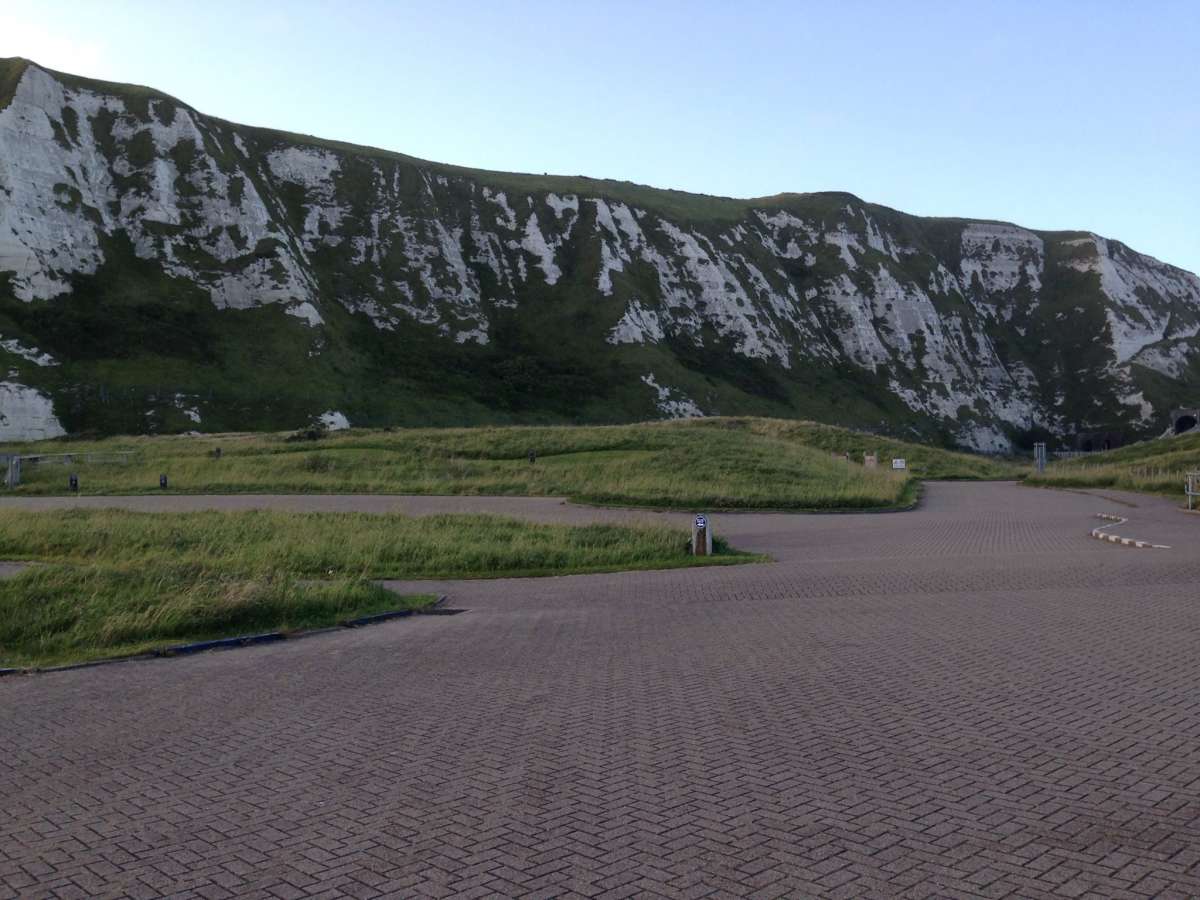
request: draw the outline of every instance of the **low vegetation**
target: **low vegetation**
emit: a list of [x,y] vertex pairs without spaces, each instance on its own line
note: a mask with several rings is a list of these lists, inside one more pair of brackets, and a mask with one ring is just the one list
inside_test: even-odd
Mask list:
[[1200,471],[1200,432],[1138,443],[1119,449],[1072,459],[1052,462],[1042,474],[1031,474],[1028,479],[1029,484],[1056,487],[1109,488],[1159,494],[1183,498],[1183,486],[1187,472]]
[[[171,491],[198,493],[270,492],[459,494],[563,496],[586,503],[691,509],[842,509],[895,508],[913,500],[918,478],[1014,478],[1024,469],[1003,462],[811,423],[747,417],[617,426],[496,427],[195,436],[115,438],[98,441],[56,441],[23,447],[19,452],[76,453],[68,469],[60,465],[26,465],[19,494],[65,494],[69,472],[77,473],[82,494],[119,494],[159,492],[159,476],[166,473]],[[134,452],[128,464],[88,461],[87,453]],[[890,471],[891,457],[905,457],[909,467],[903,474]],[[879,468],[866,469],[862,457],[867,452],[879,454]]]
[[372,582],[388,578],[523,576],[754,561],[757,557],[736,553],[720,543],[717,556],[696,559],[684,553],[685,533],[665,527],[600,525],[581,526],[543,525],[487,516],[442,516],[417,519],[400,515],[302,514],[267,511],[173,513],[143,513],[105,509],[44,512],[0,511],[0,558],[38,563],[11,579],[0,581],[0,666],[43,665],[139,652],[181,642],[257,632],[319,627],[388,609],[424,606],[433,597],[399,597]]

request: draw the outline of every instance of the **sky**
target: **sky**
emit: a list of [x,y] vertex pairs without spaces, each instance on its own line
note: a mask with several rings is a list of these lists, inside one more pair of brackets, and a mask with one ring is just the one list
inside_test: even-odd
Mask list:
[[0,0],[0,56],[26,56],[48,67],[102,79],[150,85],[220,118],[390,149],[431,160],[489,169],[607,177],[709,194],[749,197],[792,191],[842,190],[909,213],[1000,219],[1039,229],[1091,230],[1196,273],[1200,268],[1200,0],[1057,0],[990,2],[803,2],[683,2],[448,0],[440,2],[212,0],[185,2]]

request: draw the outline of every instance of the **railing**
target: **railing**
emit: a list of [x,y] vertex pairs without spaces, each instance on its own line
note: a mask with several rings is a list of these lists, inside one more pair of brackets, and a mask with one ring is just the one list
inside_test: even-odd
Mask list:
[[1196,502],[1196,498],[1200,497],[1200,472],[1189,472],[1186,477],[1185,488],[1185,493],[1187,497],[1188,510],[1192,510]]
[[0,470],[3,470],[4,486],[10,488],[17,487],[21,482],[22,467],[26,465],[74,465],[78,463],[91,464],[129,464],[136,455],[136,451],[110,451],[104,452],[49,454],[0,455]]
[[128,464],[135,455],[135,451],[110,451],[106,452],[48,454],[29,454],[20,456],[23,465],[55,464],[70,465],[77,463],[93,464],[102,463]]

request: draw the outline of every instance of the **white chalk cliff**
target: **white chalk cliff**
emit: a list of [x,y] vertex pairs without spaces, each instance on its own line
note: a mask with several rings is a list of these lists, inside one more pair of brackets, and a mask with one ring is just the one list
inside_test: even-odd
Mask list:
[[[164,384],[170,365],[156,366],[153,387],[91,390],[106,369],[104,348],[80,347],[78,334],[38,309],[77,316],[83,291],[101,305],[150,266],[168,304],[185,288],[223,312],[277,308],[285,317],[274,328],[296,344],[297,365],[327,365],[307,420],[335,407],[357,422],[387,423],[396,409],[372,394],[396,362],[376,362],[368,379],[342,360],[380,351],[348,346],[350,329],[370,326],[393,361],[414,341],[481,375],[478,397],[465,376],[459,389],[479,404],[515,403],[510,418],[537,407],[546,375],[523,381],[499,357],[541,359],[569,346],[572,361],[587,359],[603,401],[630,418],[766,411],[787,416],[826,407],[848,424],[935,433],[974,449],[1006,450],[1014,435],[1036,429],[1065,433],[1101,424],[1150,429],[1178,391],[1200,385],[1200,278],[1094,234],[1037,232],[997,222],[915,218],[841,194],[792,195],[740,201],[682,195],[611,182],[478,172],[223,122],[160,94],[85,81],[14,60],[0,62],[11,88],[0,96],[0,301],[0,362],[11,371],[0,389],[0,439],[52,436],[72,427],[119,428],[96,404],[161,404],[166,416],[187,395],[187,421],[253,427],[260,417],[249,385],[244,415],[215,395],[201,361],[179,367],[178,383]],[[838,401],[834,384],[842,384],[854,403]]]

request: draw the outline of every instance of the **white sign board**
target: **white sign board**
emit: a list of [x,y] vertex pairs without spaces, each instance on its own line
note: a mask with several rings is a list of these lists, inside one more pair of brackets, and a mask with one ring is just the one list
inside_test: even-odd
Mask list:
[[892,460],[892,468],[895,470],[902,470],[906,469],[906,460],[902,458],[896,458]]

